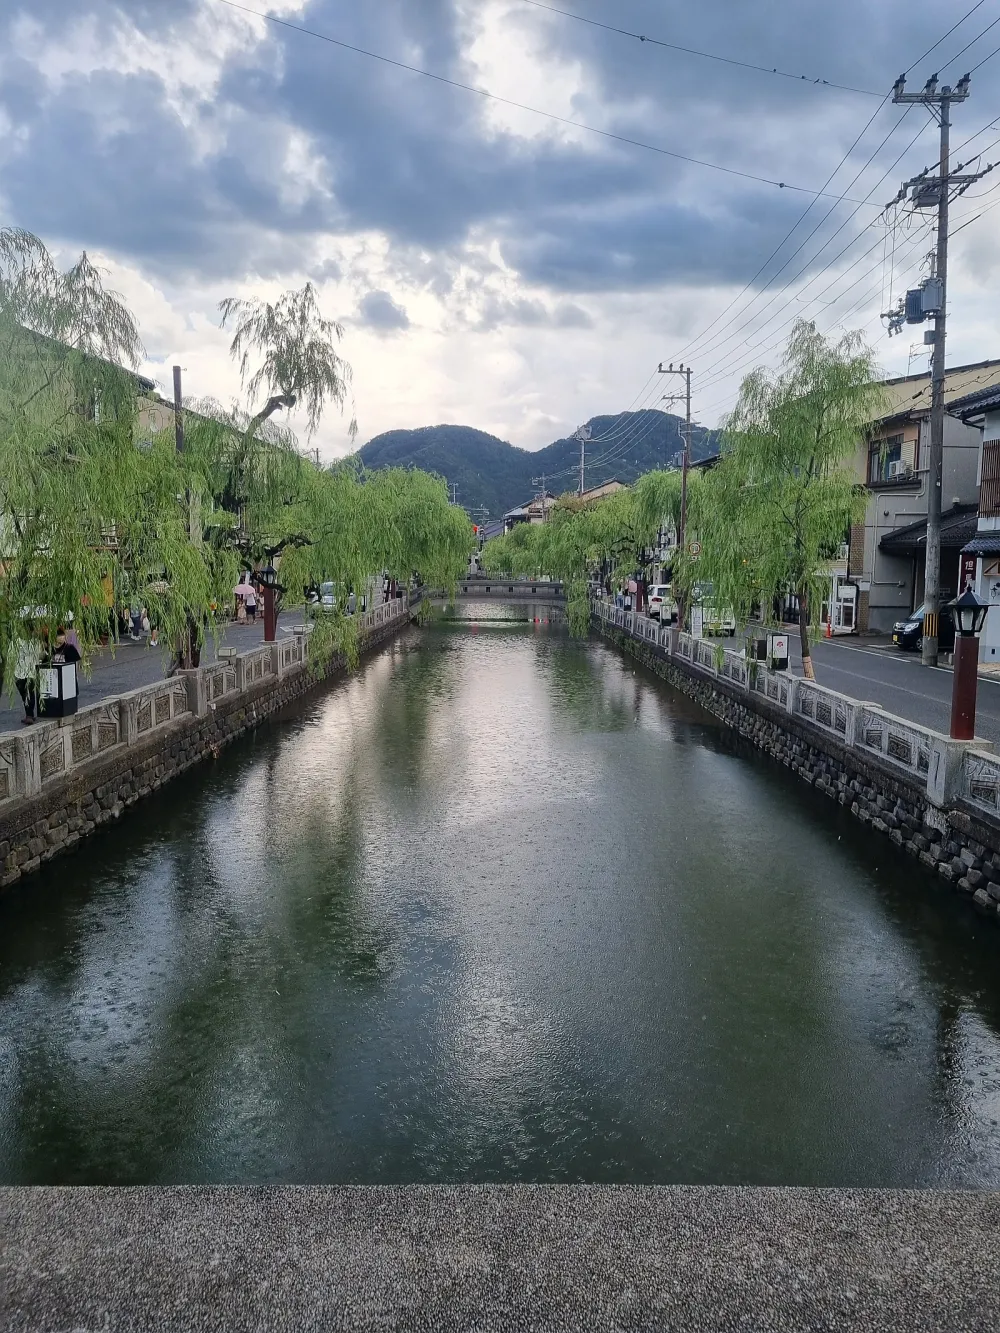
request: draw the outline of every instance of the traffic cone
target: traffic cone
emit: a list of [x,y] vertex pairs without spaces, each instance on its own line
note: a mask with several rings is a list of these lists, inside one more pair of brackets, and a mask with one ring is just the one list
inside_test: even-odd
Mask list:
[[832,638],[832,623],[829,619],[826,623],[825,636],[828,640]]

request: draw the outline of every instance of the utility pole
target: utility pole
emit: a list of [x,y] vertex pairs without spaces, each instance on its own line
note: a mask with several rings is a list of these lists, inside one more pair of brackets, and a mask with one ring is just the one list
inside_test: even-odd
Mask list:
[[898,77],[893,90],[893,103],[924,105],[938,120],[940,131],[939,174],[937,178],[922,176],[915,181],[913,199],[916,206],[926,205],[936,190],[937,228],[935,277],[939,286],[939,305],[935,312],[931,364],[931,403],[924,597],[924,629],[921,654],[923,665],[937,666],[940,592],[940,544],[945,401],[946,329],[949,193],[952,185],[966,183],[965,179],[950,172],[950,111],[952,103],[967,100],[971,76],[965,74],[954,89],[946,84],[939,89],[937,75],[933,75],[920,93],[905,94],[905,74]]
[[547,502],[546,473],[539,478],[532,478],[532,486],[540,486],[540,491],[539,498],[541,502],[543,522],[547,521]]
[[585,450],[586,442],[589,441],[591,434],[590,426],[586,424],[577,428],[576,436],[580,444],[579,480],[578,495],[583,496],[585,488]]
[[451,483],[450,488],[452,493],[451,502],[453,505],[457,505],[457,483]]
[[[681,364],[676,368],[671,364],[665,369],[660,362],[658,369],[659,374],[681,375],[685,383],[684,397],[686,406],[684,442],[682,457],[681,501],[677,540],[678,549],[683,550],[685,545],[687,510],[687,489],[692,425],[691,414],[691,391],[692,369]],[[677,401],[672,395],[670,401]]]
[[182,396],[181,385],[182,367],[178,365],[173,365],[173,374],[174,414],[176,452],[180,453],[184,452],[184,427],[182,407]]

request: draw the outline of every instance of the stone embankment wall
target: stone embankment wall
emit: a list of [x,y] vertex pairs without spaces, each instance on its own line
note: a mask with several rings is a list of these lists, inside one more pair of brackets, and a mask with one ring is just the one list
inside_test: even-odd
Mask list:
[[[322,682],[344,671],[347,663],[337,654],[319,672],[308,662],[307,634],[303,632],[78,712],[72,717],[45,723],[0,740],[0,888],[11,885],[107,823],[117,820],[126,809],[205,758],[217,756],[226,745]],[[359,623],[363,651],[375,646],[409,623],[409,608],[402,598],[365,614]]]
[[602,634],[802,779],[969,897],[977,908],[1000,921],[1000,817],[991,811],[1000,810],[1000,759],[976,743],[964,744],[818,685],[747,662],[743,656],[598,601],[592,621]]

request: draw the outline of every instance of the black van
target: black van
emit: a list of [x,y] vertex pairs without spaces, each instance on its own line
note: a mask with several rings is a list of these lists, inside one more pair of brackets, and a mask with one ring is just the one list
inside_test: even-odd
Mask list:
[[[905,620],[897,622],[893,625],[892,638],[893,643],[903,650],[915,650],[920,648],[923,635],[924,606],[920,606]],[[945,605],[940,608],[938,645],[942,651],[952,651],[954,647],[955,633],[954,616],[949,606]]]

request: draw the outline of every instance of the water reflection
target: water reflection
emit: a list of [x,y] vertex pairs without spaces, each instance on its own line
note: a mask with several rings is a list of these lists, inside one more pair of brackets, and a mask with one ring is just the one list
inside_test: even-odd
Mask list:
[[601,643],[577,645],[551,625],[492,629],[443,624],[399,640],[351,677],[250,738],[0,903],[0,1179],[7,1181],[214,1181],[608,1180],[830,1184],[1000,1184],[1000,993],[997,933],[831,805],[719,729],[712,719]]

